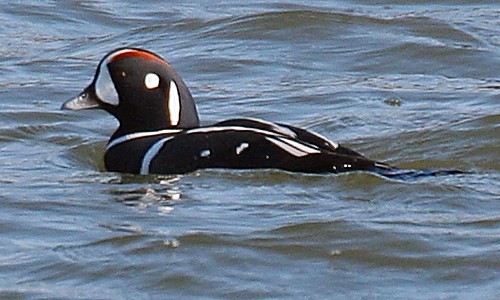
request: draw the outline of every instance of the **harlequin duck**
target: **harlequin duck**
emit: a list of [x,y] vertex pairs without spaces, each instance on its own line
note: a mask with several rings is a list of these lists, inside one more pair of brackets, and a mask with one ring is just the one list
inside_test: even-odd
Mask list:
[[62,105],[63,109],[77,110],[95,108],[104,109],[118,119],[119,127],[108,142],[105,154],[105,164],[107,171],[144,174],[180,174],[207,168],[260,169],[280,169],[294,172],[317,173],[336,173],[357,170],[379,172],[394,170],[391,166],[367,158],[316,133],[289,125],[248,118],[240,118],[223,121],[210,126],[201,126],[193,97],[182,79],[169,63],[156,54],[146,50],[134,48],[120,48],[109,53],[100,61],[93,81],[78,97],[68,100]]

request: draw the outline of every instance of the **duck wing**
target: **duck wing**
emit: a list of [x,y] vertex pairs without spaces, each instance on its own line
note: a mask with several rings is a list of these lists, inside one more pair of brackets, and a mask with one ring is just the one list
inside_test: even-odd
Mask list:
[[237,119],[231,119],[214,124],[214,126],[241,126],[265,130],[280,134],[290,138],[299,140],[305,143],[313,145],[323,150],[346,155],[364,157],[363,155],[353,150],[343,146],[317,133],[287,124],[279,123],[273,123],[258,119],[248,118],[239,118]]
[[386,165],[366,158],[356,153],[344,150],[337,152],[339,147],[322,137],[294,127],[251,119],[232,119],[209,126],[190,129],[176,134],[162,137],[153,143],[143,157],[141,164],[140,173],[144,174],[153,173],[160,174],[187,173],[198,169],[215,168],[250,169],[279,169],[296,172],[315,173],[335,173],[360,170],[375,171],[382,169],[386,169]]

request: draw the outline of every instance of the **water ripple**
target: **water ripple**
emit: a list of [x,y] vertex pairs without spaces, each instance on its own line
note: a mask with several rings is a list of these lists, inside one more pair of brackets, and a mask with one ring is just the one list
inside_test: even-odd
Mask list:
[[[164,299],[171,298],[339,298],[495,298],[498,293],[498,247],[499,151],[499,9],[496,1],[423,3],[395,1],[373,4],[367,1],[272,1],[235,4],[230,0],[183,3],[151,1],[111,1],[13,2],[0,8],[2,43],[0,47],[0,168],[0,251],[0,298]],[[114,47],[131,45],[150,49],[169,59],[190,86],[205,124],[226,118],[246,116],[293,124],[315,131],[372,157],[409,169],[462,169],[469,174],[398,181],[360,172],[338,176],[293,174],[274,170],[205,170],[182,176],[137,176],[104,172],[103,159],[104,146],[118,123],[105,113],[96,111],[68,113],[59,111],[62,102],[75,95],[91,81],[100,58]]]

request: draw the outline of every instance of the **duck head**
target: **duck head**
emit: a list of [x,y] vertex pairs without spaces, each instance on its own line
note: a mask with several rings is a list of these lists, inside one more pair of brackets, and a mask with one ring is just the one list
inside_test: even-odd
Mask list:
[[92,83],[75,98],[68,100],[62,105],[62,109],[77,110],[96,108],[102,108],[117,118],[120,124],[115,136],[119,136],[134,132],[149,131],[172,128],[185,129],[199,126],[199,120],[194,100],[186,85],[182,79],[169,63],[156,54],[145,50],[134,48],[120,48],[109,53],[100,61]]

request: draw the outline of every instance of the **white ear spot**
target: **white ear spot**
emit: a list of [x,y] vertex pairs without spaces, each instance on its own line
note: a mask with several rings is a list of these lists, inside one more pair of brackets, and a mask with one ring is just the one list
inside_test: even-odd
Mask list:
[[149,73],[145,76],[144,83],[146,88],[151,90],[154,89],[158,88],[160,83],[160,79],[158,75],[153,73]]
[[168,112],[171,125],[174,126],[178,125],[180,117],[180,103],[179,94],[177,86],[174,81],[170,81],[169,93],[168,98]]

